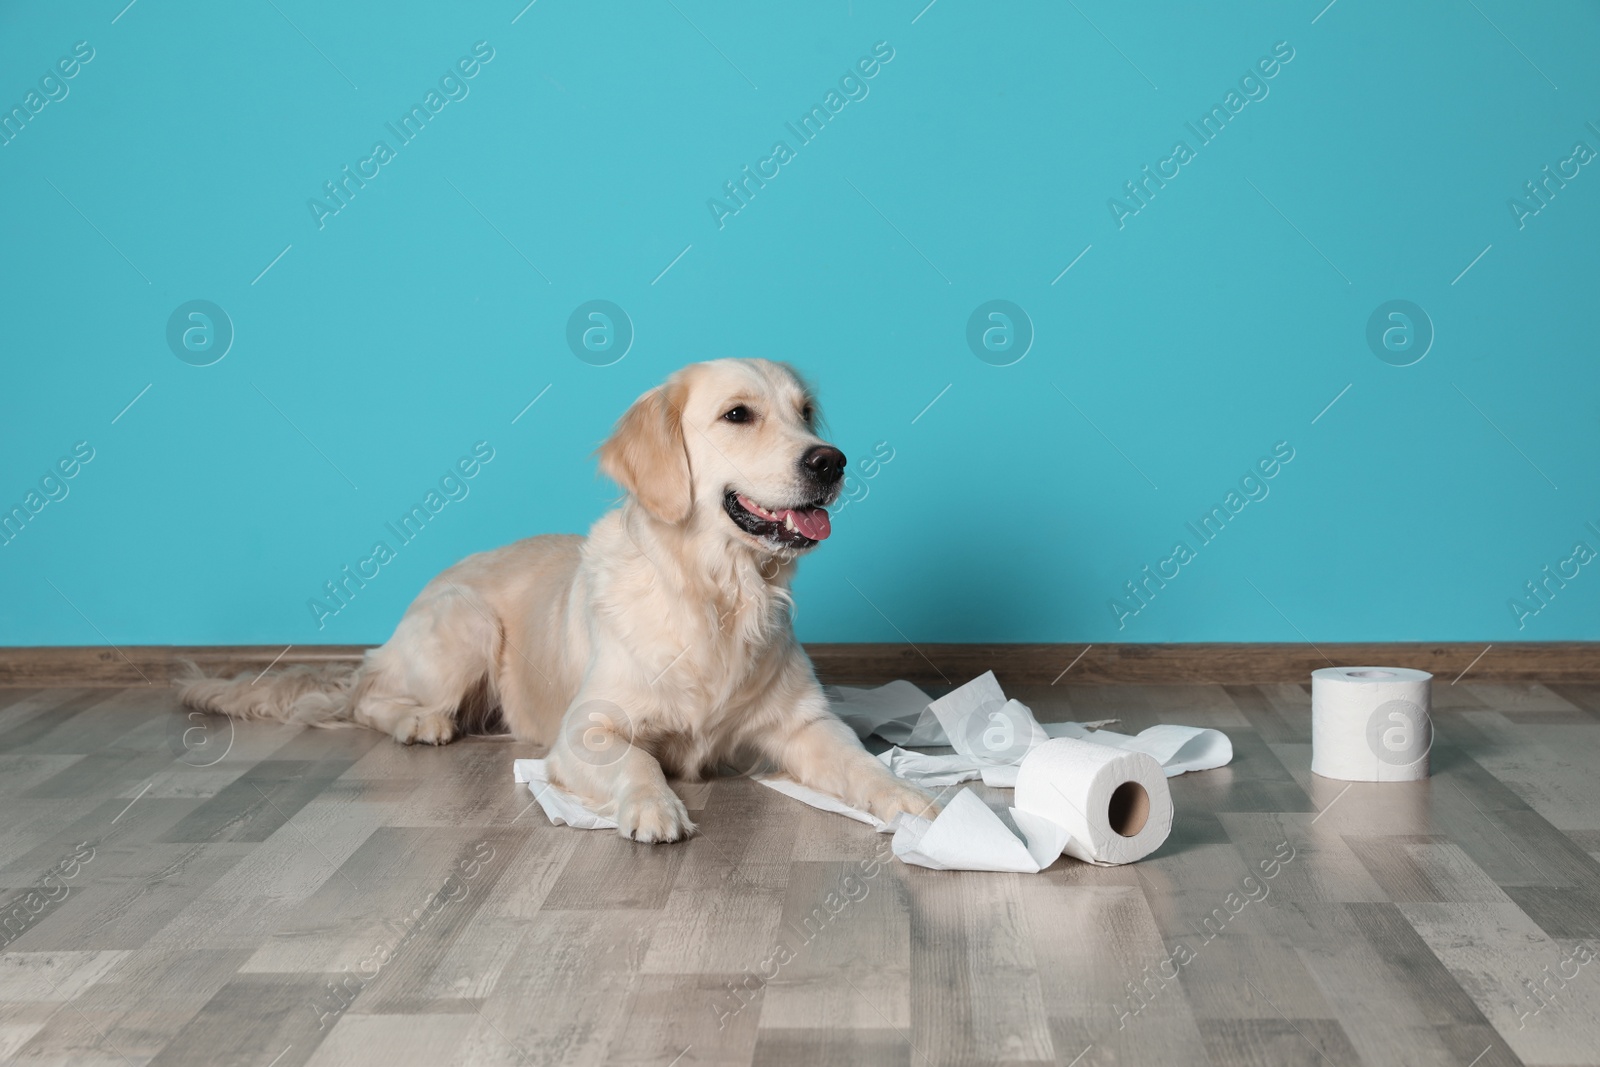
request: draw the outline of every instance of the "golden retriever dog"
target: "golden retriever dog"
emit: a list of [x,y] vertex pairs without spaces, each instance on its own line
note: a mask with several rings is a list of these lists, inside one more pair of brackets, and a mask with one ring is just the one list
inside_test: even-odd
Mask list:
[[925,792],[891,775],[832,711],[792,628],[790,587],[798,559],[831,533],[826,509],[841,492],[847,457],[815,432],[816,405],[809,389],[787,365],[767,361],[726,359],[687,366],[636,400],[598,451],[600,466],[626,493],[620,507],[599,518],[586,537],[545,534],[469,557],[434,578],[410,606],[387,643],[368,652],[359,668],[288,668],[259,680],[191,677],[181,683],[186,705],[229,715],[327,726],[357,724],[388,732],[400,742],[441,744],[497,718],[515,739],[548,745],[551,780],[618,821],[620,834],[641,842],[674,842],[695,830],[685,806],[668,785],[668,776],[691,780],[750,759],[888,821],[899,812],[931,813],[936,805]]

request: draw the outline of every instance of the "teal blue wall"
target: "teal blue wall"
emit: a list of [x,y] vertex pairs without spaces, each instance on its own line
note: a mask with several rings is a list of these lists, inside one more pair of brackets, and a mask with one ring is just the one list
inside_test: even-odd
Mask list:
[[[379,642],[429,576],[462,555],[542,531],[583,531],[614,498],[590,454],[629,400],[686,361],[734,355],[792,360],[818,382],[836,440],[859,465],[833,538],[802,567],[798,628],[807,640],[1022,641],[1539,640],[1600,638],[1600,426],[1596,326],[1600,223],[1600,8],[1575,2],[1170,4],[831,1],[827,4],[494,2],[331,5],[289,0],[212,4],[102,0],[0,8],[3,370],[0,507],[36,508],[0,549],[0,644]],[[568,346],[568,317],[592,299],[621,307],[634,334],[624,358]],[[307,603],[383,539],[395,552],[321,628]],[[477,447],[473,478],[445,481],[441,510],[409,545],[386,529]],[[777,172],[741,204],[723,191],[746,165]],[[347,165],[374,174],[341,205],[323,192]],[[809,144],[785,125],[831,103],[838,110]],[[1237,509],[1208,544],[1189,527],[1214,506]],[[1021,310],[971,333],[973,311],[995,299]],[[1191,128],[1216,105],[1229,118],[1208,144]],[[408,144],[387,125],[437,106]],[[183,305],[213,303],[211,342]]]

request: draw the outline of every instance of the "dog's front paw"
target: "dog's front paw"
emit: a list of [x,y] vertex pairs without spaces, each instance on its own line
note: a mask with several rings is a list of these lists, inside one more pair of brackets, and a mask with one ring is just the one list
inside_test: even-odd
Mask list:
[[642,843],[672,842],[685,838],[694,832],[695,827],[682,800],[668,788],[658,792],[654,791],[629,794],[620,801],[617,812],[618,832],[623,836]]
[[874,783],[867,792],[864,805],[871,814],[885,822],[890,822],[900,812],[931,819],[939,815],[940,805],[933,797],[920,788],[898,779],[891,778],[886,781]]
[[400,721],[393,730],[393,735],[397,741],[405,745],[418,744],[442,745],[448,743],[455,737],[455,724],[450,714],[439,712],[430,712],[410,715]]

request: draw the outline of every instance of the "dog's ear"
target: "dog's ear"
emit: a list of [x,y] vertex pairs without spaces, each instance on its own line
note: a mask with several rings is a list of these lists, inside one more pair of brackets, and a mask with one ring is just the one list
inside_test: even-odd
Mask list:
[[666,522],[679,523],[688,517],[693,503],[688,458],[683,435],[683,403],[688,392],[683,382],[673,381],[647,392],[639,398],[619,420],[610,438],[599,449],[600,469],[633,496],[652,514]]

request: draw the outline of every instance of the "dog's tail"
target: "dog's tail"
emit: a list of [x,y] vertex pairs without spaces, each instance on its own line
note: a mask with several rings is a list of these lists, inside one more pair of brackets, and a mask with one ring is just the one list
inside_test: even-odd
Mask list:
[[353,716],[365,667],[353,664],[297,665],[262,674],[243,673],[231,679],[211,677],[190,663],[176,679],[181,703],[199,710],[222,714],[241,720],[265,720],[328,728],[354,727]]

